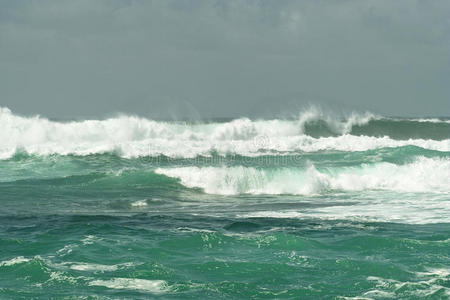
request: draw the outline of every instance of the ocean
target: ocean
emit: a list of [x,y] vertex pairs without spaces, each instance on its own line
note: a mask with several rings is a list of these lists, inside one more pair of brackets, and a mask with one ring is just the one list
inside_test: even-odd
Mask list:
[[5,108],[0,108],[0,299],[450,299],[450,118],[396,118],[367,113],[332,114],[315,109],[305,110],[293,118],[260,120],[244,118],[216,121],[157,121],[135,116],[122,115],[100,120],[56,121],[37,116],[20,116]]

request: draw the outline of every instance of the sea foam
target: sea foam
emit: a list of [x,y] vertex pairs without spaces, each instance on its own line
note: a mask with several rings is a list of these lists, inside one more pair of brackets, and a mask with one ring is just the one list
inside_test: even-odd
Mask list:
[[171,177],[178,178],[183,185],[190,188],[202,188],[206,193],[227,195],[248,194],[280,194],[311,195],[325,193],[332,191],[347,191],[382,190],[406,192],[450,193],[450,158],[434,158],[418,157],[415,161],[402,165],[398,165],[386,162],[371,164],[364,164],[360,166],[325,168],[327,169],[318,169],[312,164],[304,168],[292,168],[262,169],[251,167],[238,166],[232,167],[201,167],[159,168],[155,170],[156,173]]
[[[170,157],[192,158],[201,155],[207,156],[216,153],[220,155],[238,154],[245,156],[254,156],[272,154],[288,154],[294,152],[311,152],[325,150],[350,151],[362,151],[379,148],[411,145],[438,151],[450,151],[450,139],[439,140],[425,139],[394,139],[387,136],[358,136],[350,134],[352,126],[364,124],[379,117],[369,114],[352,114],[343,119],[328,115],[313,109],[303,112],[296,120],[253,120],[243,118],[221,123],[193,123],[156,121],[134,116],[120,116],[103,120],[90,120],[66,122],[56,122],[38,116],[26,117],[16,115],[6,108],[0,108],[0,159],[8,159],[18,152],[40,155],[58,154],[63,155],[87,155],[101,153],[115,153],[126,158],[164,155]],[[305,134],[305,125],[315,120],[324,120],[334,136],[315,137]]]
[[108,280],[94,280],[89,283],[90,286],[103,286],[112,289],[122,289],[141,290],[150,292],[158,294],[167,291],[168,287],[167,283],[162,280],[152,280],[133,278],[115,278]]

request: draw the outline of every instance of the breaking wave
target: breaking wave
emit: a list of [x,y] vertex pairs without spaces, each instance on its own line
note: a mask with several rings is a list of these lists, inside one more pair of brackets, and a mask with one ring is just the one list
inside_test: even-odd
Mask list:
[[450,158],[432,158],[418,157],[411,163],[400,165],[385,162],[373,164],[364,164],[360,166],[342,167],[319,169],[311,164],[304,168],[261,169],[241,166],[233,167],[197,167],[161,168],[156,169],[156,173],[179,179],[184,186],[191,188],[200,188],[210,194],[234,195],[241,194],[293,194],[308,195],[325,193],[331,191],[346,191],[383,190],[405,192],[417,192],[450,193],[450,187],[449,180],[450,176]]
[[369,113],[361,114],[354,113],[344,117],[339,117],[313,109],[302,112],[297,119],[251,120],[246,117],[225,122],[196,123],[156,121],[134,116],[122,116],[101,120],[91,120],[64,122],[58,122],[37,116],[25,117],[16,115],[6,108],[0,108],[0,159],[7,159],[21,151],[32,154],[43,155],[57,154],[62,155],[86,155],[100,153],[115,153],[124,157],[156,156],[183,157],[187,158],[214,153],[221,155],[234,154],[250,156],[296,152],[309,152],[326,150],[349,151],[362,151],[386,147],[397,147],[411,145],[438,151],[450,151],[450,123],[445,120],[433,119],[429,122],[422,120],[404,120],[384,118]]

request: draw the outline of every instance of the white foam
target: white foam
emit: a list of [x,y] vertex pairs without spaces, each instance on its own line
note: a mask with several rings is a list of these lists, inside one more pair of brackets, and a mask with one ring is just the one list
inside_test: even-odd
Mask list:
[[89,286],[103,286],[112,289],[127,289],[148,291],[154,293],[162,293],[167,291],[168,287],[167,283],[163,280],[151,280],[132,278],[116,278],[108,280],[96,280],[89,282]]
[[108,272],[126,268],[133,266],[133,263],[130,262],[112,265],[107,265],[91,263],[77,262],[66,262],[61,265],[67,266],[65,265],[69,265],[69,268],[73,270],[81,271]]
[[52,272],[48,275],[50,275],[50,277],[48,280],[48,281],[67,282],[71,283],[72,284],[77,284],[77,280],[80,279],[85,279],[82,277],[74,277],[66,275],[64,272],[56,271],[57,272]]
[[[44,155],[56,154],[65,155],[71,154],[82,155],[110,152],[114,152],[124,157],[157,156],[162,154],[171,157],[191,158],[200,155],[209,155],[213,152],[223,155],[232,154],[255,156],[276,152],[281,153],[303,151],[307,152],[323,150],[362,151],[384,147],[397,147],[409,145],[440,151],[450,151],[450,139],[441,141],[420,139],[396,140],[385,137],[352,136],[348,134],[353,126],[364,124],[377,117],[372,114],[352,114],[343,119],[311,109],[302,113],[297,120],[253,120],[243,118],[223,123],[189,124],[178,122],[160,122],[132,116],[123,116],[102,120],[91,120],[68,122],[55,122],[38,116],[26,117],[15,115],[7,108],[0,108],[0,159],[8,159],[18,151],[24,151],[31,154]],[[336,137],[316,138],[303,134],[305,125],[310,120],[324,120],[333,131],[342,135]]]
[[133,207],[142,207],[147,206],[147,201],[145,200],[139,200],[134,202],[130,205]]
[[[332,195],[329,199],[322,197],[312,197],[308,199],[311,205],[295,209],[279,210],[256,211],[248,213],[238,213],[235,217],[244,218],[252,218],[256,217],[269,218],[315,219],[334,220],[349,220],[359,222],[393,222],[407,224],[421,224],[444,223],[450,222],[450,212],[449,193],[440,194],[424,193],[401,193],[389,191],[366,191],[355,193],[349,193],[348,197],[341,200],[337,200]],[[322,205],[313,206],[317,202]],[[328,201],[331,201],[330,205],[326,205]]]
[[[314,218],[335,220],[378,221],[397,222],[415,224],[450,222],[450,204],[448,200],[450,196],[450,159],[417,157],[415,161],[401,166],[385,162],[366,165],[328,169],[317,169],[312,165],[302,168],[263,169],[240,167],[192,167],[157,169],[157,173],[180,179],[181,184],[191,188],[202,188],[205,193],[227,195],[250,194],[279,194],[302,195],[302,201],[310,201],[311,205],[299,209],[281,210],[258,210],[248,213],[239,213],[235,216],[240,218],[259,217],[282,218]],[[217,215],[229,214],[233,212],[217,212]],[[335,198],[337,194],[349,196]],[[318,201],[323,205],[313,206]],[[327,206],[328,198],[332,203]]]
[[396,295],[401,291],[409,291],[409,297],[413,296],[419,298],[427,298],[431,297],[436,296],[435,293],[442,290],[445,293],[446,297],[450,297],[450,288],[446,287],[443,283],[448,279],[444,277],[426,278],[424,280],[416,281],[404,281],[404,282],[392,279],[387,279],[373,276],[369,276],[366,280],[376,282],[377,288],[364,294],[364,295],[379,296],[383,297],[383,295],[392,295],[392,299]]
[[9,260],[1,261],[0,263],[0,267],[11,266],[17,264],[25,263],[31,260],[22,256],[18,256],[18,257],[13,258]]
[[361,114],[354,112],[346,116],[338,116],[334,114],[330,113],[326,113],[322,110],[317,107],[312,106],[306,110],[300,113],[299,119],[299,123],[303,131],[306,124],[310,122],[321,120],[325,121],[326,123],[333,132],[337,134],[347,134],[351,132],[353,126],[356,125],[360,126],[367,124],[372,120],[381,119],[381,117],[369,112]]
[[69,254],[73,251],[73,249],[78,247],[80,245],[74,244],[70,244],[66,245],[62,248],[56,251],[58,254],[63,256]]
[[[325,207],[307,208],[297,210],[275,211],[259,211],[248,213],[240,213],[235,216],[239,218],[246,218],[309,219],[336,220],[349,220],[357,222],[391,222],[407,224],[421,224],[446,223],[450,222],[450,206],[444,201],[435,199],[431,200],[426,198],[394,198],[396,195],[385,195],[388,197],[382,201],[375,201],[361,196],[355,204],[354,198],[352,205],[339,205],[339,203],[333,203],[333,205]],[[321,203],[326,205],[326,202]]]
[[426,272],[417,272],[416,274],[420,277],[429,277],[446,278],[450,278],[450,268],[428,268]]
[[206,193],[227,195],[246,194],[297,194],[310,195],[324,193],[337,190],[343,191],[382,190],[405,192],[413,192],[450,193],[450,158],[434,158],[418,157],[415,161],[404,165],[398,165],[386,162],[349,167],[341,167],[330,169],[316,169],[312,164],[305,168],[260,169],[240,166],[234,167],[192,167],[170,168],[159,168],[155,170],[156,173],[171,177],[178,178],[183,185],[190,188],[202,188]]
[[83,263],[79,263],[77,264],[73,264],[70,266],[70,270],[71,269],[79,271],[99,271],[103,272],[108,271],[115,271],[119,268],[118,267],[117,265],[107,265],[95,264]]
[[411,119],[411,121],[414,121],[424,123],[450,123],[450,120],[443,120],[436,118],[420,118],[418,119]]

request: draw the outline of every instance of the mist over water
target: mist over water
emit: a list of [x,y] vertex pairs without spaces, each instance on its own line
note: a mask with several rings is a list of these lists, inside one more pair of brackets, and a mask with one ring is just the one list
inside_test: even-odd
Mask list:
[[65,122],[55,122],[38,116],[32,117],[23,117],[15,115],[7,108],[0,108],[1,138],[3,142],[0,147],[0,158],[4,159],[11,158],[16,152],[21,151],[31,154],[44,155],[56,154],[63,155],[83,155],[107,153],[115,153],[122,157],[141,157],[162,155],[172,157],[191,158],[201,155],[210,155],[215,152],[220,155],[235,154],[247,156],[255,156],[267,154],[283,154],[331,150],[344,151],[363,151],[390,147],[415,146],[425,149],[444,151],[450,151],[450,121],[446,119],[397,119],[381,117],[369,113],[361,114],[352,113],[348,118],[323,113],[314,108],[300,113],[297,119],[250,120],[246,117],[225,122],[192,123],[155,121],[134,116],[122,116],[108,119]]
[[62,298],[74,295],[104,299],[181,299],[239,298],[338,299],[444,299],[449,297],[450,177],[450,122],[448,118],[392,118],[369,113],[334,114],[311,108],[290,119],[257,119],[243,118],[209,122],[160,121],[124,115],[102,120],[54,121],[38,116],[19,116],[7,108],[0,108],[0,117],[0,298]]

